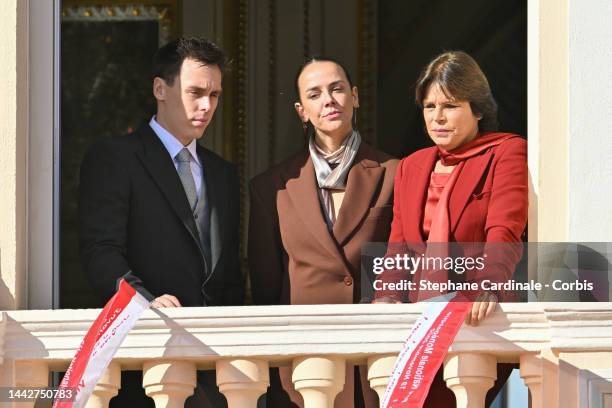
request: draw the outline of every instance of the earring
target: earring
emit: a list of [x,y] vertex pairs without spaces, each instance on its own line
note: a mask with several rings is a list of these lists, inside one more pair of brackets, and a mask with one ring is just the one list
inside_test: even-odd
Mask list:
[[303,132],[305,137],[309,136],[308,135],[308,122],[302,122]]
[[356,108],[354,108],[353,115],[353,128],[356,129],[357,125],[357,115],[358,109]]

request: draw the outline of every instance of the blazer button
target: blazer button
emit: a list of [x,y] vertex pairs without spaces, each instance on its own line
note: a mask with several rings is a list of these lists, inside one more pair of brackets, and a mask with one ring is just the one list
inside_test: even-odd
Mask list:
[[351,286],[353,282],[353,279],[350,277],[348,276],[344,278],[344,284],[347,286]]

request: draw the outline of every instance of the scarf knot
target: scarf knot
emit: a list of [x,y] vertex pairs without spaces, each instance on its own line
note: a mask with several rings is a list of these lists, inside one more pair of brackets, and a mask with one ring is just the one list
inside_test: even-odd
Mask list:
[[428,242],[448,242],[450,238],[450,228],[448,208],[450,196],[466,160],[494,146],[496,146],[511,138],[519,136],[509,133],[489,133],[487,134],[479,134],[476,138],[462,146],[451,151],[447,151],[438,147],[438,153],[442,164],[447,166],[456,165],[442,192],[432,218]]
[[343,142],[338,150],[330,153],[325,152],[315,144],[314,135],[309,138],[309,153],[314,165],[317,182],[321,195],[321,202],[325,214],[328,227],[332,227],[336,220],[332,197],[329,190],[345,190],[348,173],[352,165],[358,150],[361,143],[361,138],[358,131],[354,130]]
[[517,135],[509,133],[491,133],[483,134],[479,133],[473,140],[455,149],[448,151],[438,147],[438,154],[441,161],[444,166],[453,166],[492,147],[500,144],[506,140],[513,137],[517,137]]

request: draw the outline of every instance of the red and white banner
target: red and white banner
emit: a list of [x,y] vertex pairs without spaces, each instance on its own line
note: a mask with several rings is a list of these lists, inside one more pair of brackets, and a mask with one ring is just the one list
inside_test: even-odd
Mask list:
[[471,309],[473,303],[459,294],[449,300],[445,301],[432,302],[423,314],[416,322],[409,335],[397,359],[387,388],[381,404],[381,408],[422,408],[434,378],[467,314]]
[[101,376],[110,363],[117,350],[130,330],[142,314],[149,306],[149,302],[126,282],[121,279],[119,289],[102,310],[86,334],[58,389],[73,389],[76,395],[72,401],[60,400],[56,399],[53,408],[80,408],[84,406]]

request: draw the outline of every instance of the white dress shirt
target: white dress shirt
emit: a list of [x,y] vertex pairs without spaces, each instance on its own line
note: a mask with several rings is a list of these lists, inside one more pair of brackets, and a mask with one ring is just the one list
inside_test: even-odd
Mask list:
[[176,159],[176,155],[185,147],[188,149],[191,155],[190,162],[190,166],[195,185],[198,198],[202,197],[203,181],[203,167],[197,154],[196,145],[197,142],[194,138],[189,145],[185,146],[175,137],[157,122],[154,115],[149,122],[150,126],[159,138],[171,157],[173,161],[175,168],[178,172],[178,162]]

